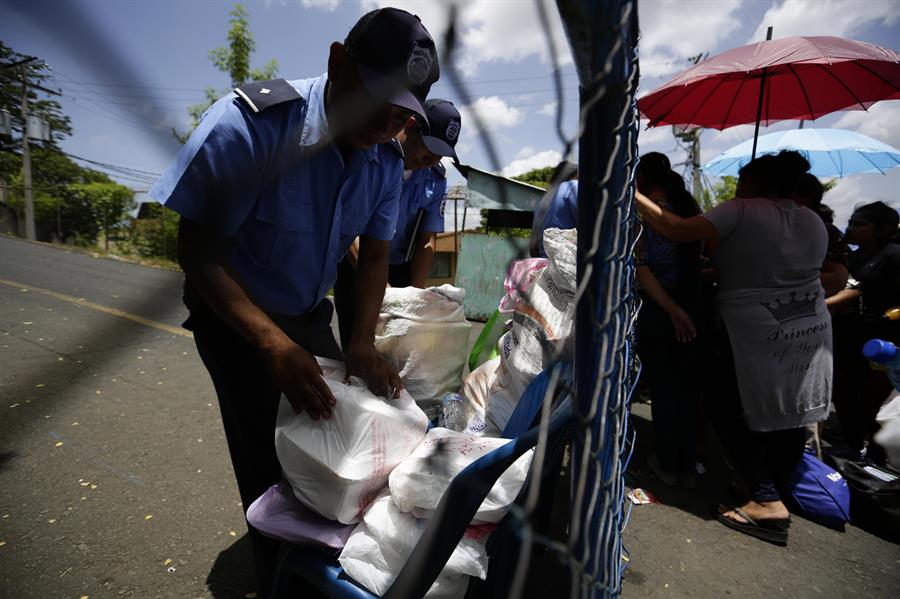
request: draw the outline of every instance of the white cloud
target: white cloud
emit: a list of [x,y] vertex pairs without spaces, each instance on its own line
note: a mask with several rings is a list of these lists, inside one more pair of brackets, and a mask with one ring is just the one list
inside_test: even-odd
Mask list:
[[737,14],[744,0],[726,0],[717,2],[676,0],[642,0],[639,4],[639,18],[642,35],[639,46],[641,75],[645,77],[659,77],[679,71],[690,65],[685,61],[688,57],[710,50],[729,37],[743,25]]
[[867,111],[859,110],[846,111],[832,127],[836,128],[853,130],[896,147],[900,146],[900,102],[892,101],[884,101],[871,106]]
[[750,43],[764,40],[767,26],[773,26],[773,37],[777,39],[792,36],[826,35],[848,37],[858,33],[865,27],[878,21],[887,26],[897,21],[900,16],[896,2],[892,1],[877,1],[848,2],[844,0],[785,0],[779,4],[775,4],[767,10],[755,32],[747,42]]
[[545,104],[538,110],[538,113],[543,115],[552,117],[556,115],[557,107],[558,105],[556,101],[552,101]]
[[535,154],[535,150],[531,145],[527,145],[521,148],[514,158],[519,159],[527,158]]
[[339,4],[339,0],[301,0],[301,4],[306,8],[310,8],[320,10],[327,12],[334,12],[337,8]]
[[561,153],[555,150],[544,150],[528,157],[514,160],[500,171],[504,177],[511,177],[520,175],[534,169],[550,166],[556,166],[562,159]]
[[499,129],[516,127],[524,121],[525,113],[520,109],[509,105],[503,100],[497,96],[478,97],[472,104],[459,108],[463,125],[462,129],[464,134],[471,135],[478,133],[479,129],[473,115],[477,114],[485,131],[495,131]]
[[[494,0],[472,0],[457,4],[457,32],[460,46],[457,50],[456,65],[465,76],[473,76],[482,63],[519,62],[534,55],[549,64],[549,55],[545,32],[541,26],[536,6],[533,1],[511,3]],[[363,7],[367,10],[379,7],[394,6],[418,15],[434,38],[440,51],[449,20],[450,10],[454,3],[448,2],[423,2],[419,0],[362,0]],[[565,37],[557,9],[553,3],[546,1],[545,6],[554,38],[560,63],[565,64],[572,62],[569,47]]]
[[885,175],[862,174],[839,179],[836,186],[825,194],[823,202],[835,210],[835,225],[842,229],[846,226],[847,221],[856,207],[876,201],[882,201],[896,209],[900,210],[900,198],[897,198],[896,190],[900,185],[900,168],[894,168]]

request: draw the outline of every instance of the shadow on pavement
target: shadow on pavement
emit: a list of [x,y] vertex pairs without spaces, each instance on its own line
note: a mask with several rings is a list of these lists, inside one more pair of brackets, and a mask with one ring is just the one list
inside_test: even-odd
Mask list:
[[636,434],[635,449],[626,474],[628,487],[643,488],[651,493],[663,504],[682,510],[705,520],[710,520],[714,518],[716,506],[720,503],[733,503],[735,499],[728,490],[731,479],[731,473],[724,461],[722,450],[709,426],[704,424],[703,434],[698,440],[698,460],[706,469],[705,473],[696,477],[696,488],[692,489],[667,485],[657,478],[647,464],[647,459],[654,451],[652,423],[650,419],[650,406],[646,404],[634,404],[632,411],[631,424]]
[[206,583],[212,597],[216,599],[243,599],[249,595],[253,596],[256,585],[253,567],[253,558],[249,535],[245,534],[228,548],[219,553],[206,580]]
[[17,456],[17,453],[12,451],[0,450],[0,471],[7,467],[8,463]]

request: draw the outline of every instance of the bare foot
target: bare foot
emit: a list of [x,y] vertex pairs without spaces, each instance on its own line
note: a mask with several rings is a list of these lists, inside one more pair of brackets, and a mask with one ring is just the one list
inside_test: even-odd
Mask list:
[[[738,508],[755,521],[787,519],[790,515],[782,501],[768,502],[756,502],[751,500]],[[747,523],[746,519],[732,509],[720,504],[719,509],[720,514],[727,518],[740,523]]]

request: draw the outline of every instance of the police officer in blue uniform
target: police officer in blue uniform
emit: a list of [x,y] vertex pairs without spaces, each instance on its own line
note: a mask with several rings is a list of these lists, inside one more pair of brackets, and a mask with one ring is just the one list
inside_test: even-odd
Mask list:
[[577,228],[578,166],[567,161],[563,161],[557,166],[551,179],[551,188],[555,186],[555,190],[545,197],[535,211],[530,242],[530,256],[547,258],[543,245],[543,232],[549,228],[568,229]]
[[[404,157],[403,185],[395,234],[390,245],[390,267],[388,281],[392,287],[413,286],[423,288],[433,262],[437,235],[444,230],[442,206],[447,190],[446,170],[440,161],[443,156],[457,159],[455,148],[461,128],[461,115],[450,100],[430,99],[425,104],[426,121],[420,118],[410,122],[396,137]],[[342,344],[348,344],[352,335],[353,321],[343,316],[354,311],[356,265],[355,247],[347,255],[338,268],[339,278],[334,290],[335,306],[338,313]]]
[[[336,280],[336,267],[356,237],[360,237],[355,310],[351,315],[356,333],[342,350],[348,373],[362,377],[377,394],[387,395],[401,386],[398,375],[373,348],[374,330],[387,278],[390,242],[395,230],[404,164],[401,156],[388,142],[417,115],[424,119],[426,95],[440,73],[433,39],[417,17],[399,9],[385,8],[364,15],[342,43],[331,44],[326,74],[309,80],[276,80],[245,85],[215,103],[149,195],[180,214],[179,261],[186,274],[184,299],[191,315],[185,326],[193,330],[198,351],[214,383],[241,498],[245,509],[282,476],[273,445],[278,400],[283,392],[296,412],[305,411],[313,418],[328,418],[335,401],[313,356],[342,358],[330,328],[333,307],[325,297]],[[270,589],[278,545],[250,528],[260,594]]]

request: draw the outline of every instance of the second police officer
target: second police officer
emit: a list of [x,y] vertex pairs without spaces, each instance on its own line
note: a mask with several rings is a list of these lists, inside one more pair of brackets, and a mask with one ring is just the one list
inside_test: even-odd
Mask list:
[[[446,170],[440,161],[444,157],[457,158],[455,148],[461,129],[461,115],[449,100],[432,99],[425,102],[425,120],[420,117],[410,120],[396,138],[404,157],[404,170],[396,232],[390,244],[390,266],[388,282],[391,287],[424,287],[434,259],[437,233],[444,231],[443,205],[447,190]],[[342,315],[354,312],[355,297],[354,290],[357,273],[356,255],[353,247],[338,268],[339,277],[335,289],[335,304],[339,317],[341,341],[345,345],[351,340],[354,322]]]

